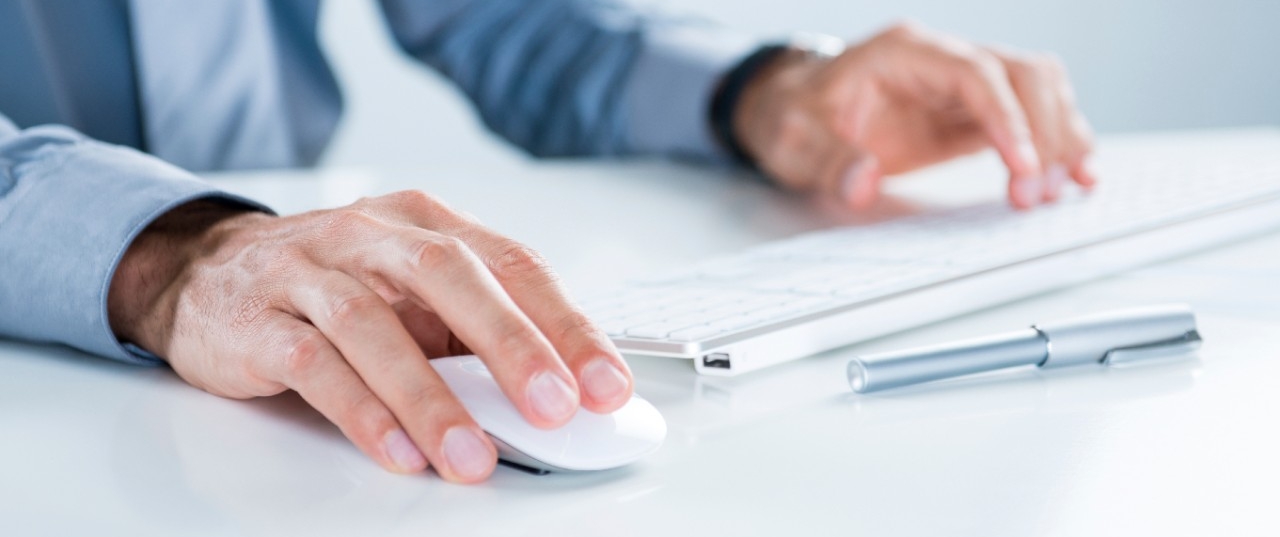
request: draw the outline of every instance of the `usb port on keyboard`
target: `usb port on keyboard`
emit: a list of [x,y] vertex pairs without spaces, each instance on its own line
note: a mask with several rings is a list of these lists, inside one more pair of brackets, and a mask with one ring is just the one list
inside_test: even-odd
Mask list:
[[710,353],[703,356],[702,359],[704,367],[722,369],[731,369],[730,358],[728,353]]

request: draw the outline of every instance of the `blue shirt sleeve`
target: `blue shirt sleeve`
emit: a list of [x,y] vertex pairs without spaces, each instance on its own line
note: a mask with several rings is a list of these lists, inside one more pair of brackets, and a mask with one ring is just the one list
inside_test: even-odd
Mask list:
[[135,150],[91,140],[71,129],[59,126],[40,126],[21,130],[0,114],[0,337],[67,344],[88,352],[132,363],[156,363],[158,359],[136,348],[122,344],[115,336],[107,318],[107,293],[117,264],[134,237],[163,213],[190,200],[211,198],[263,209],[252,202],[221,192],[186,172]]
[[398,42],[408,53],[445,73],[471,98],[488,127],[537,156],[661,154],[721,161],[729,158],[715,140],[707,118],[710,101],[719,78],[759,43],[702,21],[647,15],[623,4],[598,0],[449,0],[429,2],[410,0],[381,0],[388,22]]

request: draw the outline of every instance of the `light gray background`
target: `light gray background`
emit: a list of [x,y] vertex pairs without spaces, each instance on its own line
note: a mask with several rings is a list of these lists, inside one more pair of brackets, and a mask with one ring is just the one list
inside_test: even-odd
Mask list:
[[[1072,72],[1081,105],[1100,132],[1280,123],[1280,0],[844,0],[684,0],[679,2],[646,0],[639,4],[700,14],[759,36],[781,36],[796,30],[811,30],[859,39],[896,20],[910,18],[939,29],[983,41],[1057,52]],[[454,168],[484,158],[491,165],[525,158],[481,128],[465,100],[444,79],[400,55],[390,41],[373,0],[327,0],[322,18],[322,37],[344,88],[348,111],[325,161],[336,166],[370,165]]]

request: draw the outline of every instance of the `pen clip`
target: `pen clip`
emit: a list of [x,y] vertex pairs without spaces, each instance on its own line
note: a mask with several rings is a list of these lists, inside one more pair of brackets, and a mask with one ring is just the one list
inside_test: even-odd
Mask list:
[[1192,330],[1183,335],[1175,338],[1134,346],[1112,349],[1104,355],[1102,363],[1106,365],[1114,365],[1184,354],[1199,348],[1203,341],[1197,330]]

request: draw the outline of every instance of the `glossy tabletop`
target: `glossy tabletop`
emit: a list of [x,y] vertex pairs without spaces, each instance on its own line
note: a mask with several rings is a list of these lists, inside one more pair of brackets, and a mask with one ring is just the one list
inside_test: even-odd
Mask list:
[[[381,471],[295,395],[231,402],[189,387],[166,369],[126,366],[58,347],[0,341],[0,535],[558,535],[1234,535],[1280,535],[1275,506],[1280,497],[1280,234],[1272,234],[735,378],[700,378],[685,360],[631,358],[640,393],[664,413],[670,427],[667,442],[657,454],[626,469],[586,474],[535,476],[501,466],[484,485],[448,485],[433,474],[398,476]],[[938,207],[998,199],[1004,179],[988,156],[890,182],[891,195],[875,212],[857,217],[802,197],[784,195],[740,174],[661,163],[482,163],[470,168],[331,170],[210,176],[218,184],[291,213],[407,188],[425,189],[543,252],[578,296],[668,267],[812,229],[871,221]],[[865,396],[851,394],[843,372],[850,355],[1022,327],[1032,322],[1114,307],[1173,301],[1193,303],[1206,341],[1197,357],[1131,367],[1018,372]]]

